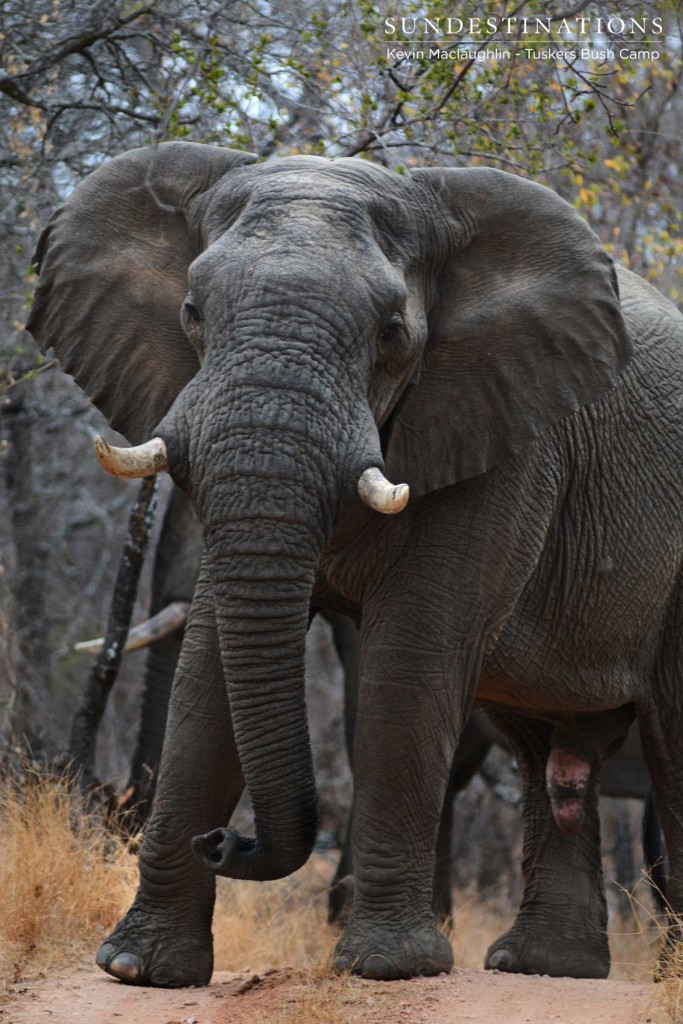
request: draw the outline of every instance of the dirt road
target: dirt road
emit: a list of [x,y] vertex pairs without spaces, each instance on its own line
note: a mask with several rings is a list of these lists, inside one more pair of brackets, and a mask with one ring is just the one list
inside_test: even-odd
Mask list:
[[457,970],[450,976],[391,983],[379,983],[346,978],[314,978],[282,969],[272,969],[257,975],[247,970],[239,974],[218,972],[209,988],[202,989],[158,990],[127,987],[98,972],[82,971],[66,977],[40,981],[19,988],[0,1011],[1,1024],[204,1024],[646,1024],[663,1020],[656,1006],[656,986],[619,981],[593,981],[516,976],[471,970]]

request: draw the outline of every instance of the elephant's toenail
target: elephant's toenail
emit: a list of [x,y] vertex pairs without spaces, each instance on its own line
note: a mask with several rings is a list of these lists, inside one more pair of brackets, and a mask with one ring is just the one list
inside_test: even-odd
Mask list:
[[375,980],[392,980],[398,977],[399,973],[393,962],[385,956],[378,954],[372,954],[365,959],[361,973],[364,978]]
[[135,982],[139,980],[141,973],[141,964],[139,958],[133,954],[124,952],[118,954],[110,963],[107,969],[108,973],[121,980],[127,982]]
[[486,965],[488,969],[510,972],[514,971],[514,960],[511,953],[505,949],[498,949],[490,956]]
[[114,952],[114,947],[109,943],[105,943],[100,946],[96,955],[96,961],[97,966],[106,971],[109,962]]
[[340,955],[335,958],[334,965],[335,970],[339,973],[345,972],[349,972],[353,969],[354,961],[349,955]]

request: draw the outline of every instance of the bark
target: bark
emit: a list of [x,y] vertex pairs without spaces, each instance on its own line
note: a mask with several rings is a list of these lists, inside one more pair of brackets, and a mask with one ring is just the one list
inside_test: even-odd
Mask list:
[[72,721],[68,751],[70,772],[79,774],[85,788],[94,780],[95,751],[98,727],[103,715],[109,694],[116,680],[136,598],[139,579],[156,508],[158,481],[156,477],[143,480],[130,516],[127,536],[115,584],[103,648],[95,660],[79,704]]
[[16,565],[12,580],[12,603],[14,610],[16,663],[12,674],[16,684],[9,695],[6,717],[8,731],[14,743],[38,753],[44,745],[41,723],[49,700],[51,676],[50,645],[46,597],[50,547],[41,525],[41,504],[36,473],[35,457],[36,433],[34,429],[37,413],[23,393],[4,398],[2,411],[8,443],[4,459],[5,473]]

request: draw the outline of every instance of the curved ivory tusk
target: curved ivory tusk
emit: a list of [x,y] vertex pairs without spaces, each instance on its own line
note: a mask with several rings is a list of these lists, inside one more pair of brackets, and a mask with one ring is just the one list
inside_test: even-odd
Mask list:
[[389,482],[378,467],[367,468],[361,475],[358,484],[358,493],[363,502],[376,511],[386,514],[396,514],[404,509],[409,499],[409,485],[404,483],[396,485]]
[[129,448],[120,448],[109,445],[103,437],[99,436],[95,438],[95,449],[98,460],[103,468],[113,475],[126,478],[140,478],[152,476],[168,468],[168,457],[165,443],[161,437],[155,437],[141,445]]
[[[189,609],[189,602],[173,602],[154,616],[134,627],[129,631],[124,649],[124,653],[145,647],[185,625]],[[73,648],[75,652],[93,656],[99,654],[104,644],[104,637],[76,643]]]

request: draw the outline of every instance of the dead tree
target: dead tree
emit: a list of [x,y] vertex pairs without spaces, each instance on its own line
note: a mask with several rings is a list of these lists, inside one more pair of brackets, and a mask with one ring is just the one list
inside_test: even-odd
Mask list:
[[140,577],[157,503],[158,478],[150,477],[143,480],[130,515],[127,536],[116,579],[103,646],[95,659],[77,709],[72,720],[68,750],[68,771],[79,778],[82,789],[89,789],[96,784],[94,767],[97,733],[109,695],[117,676],[130,625]]

